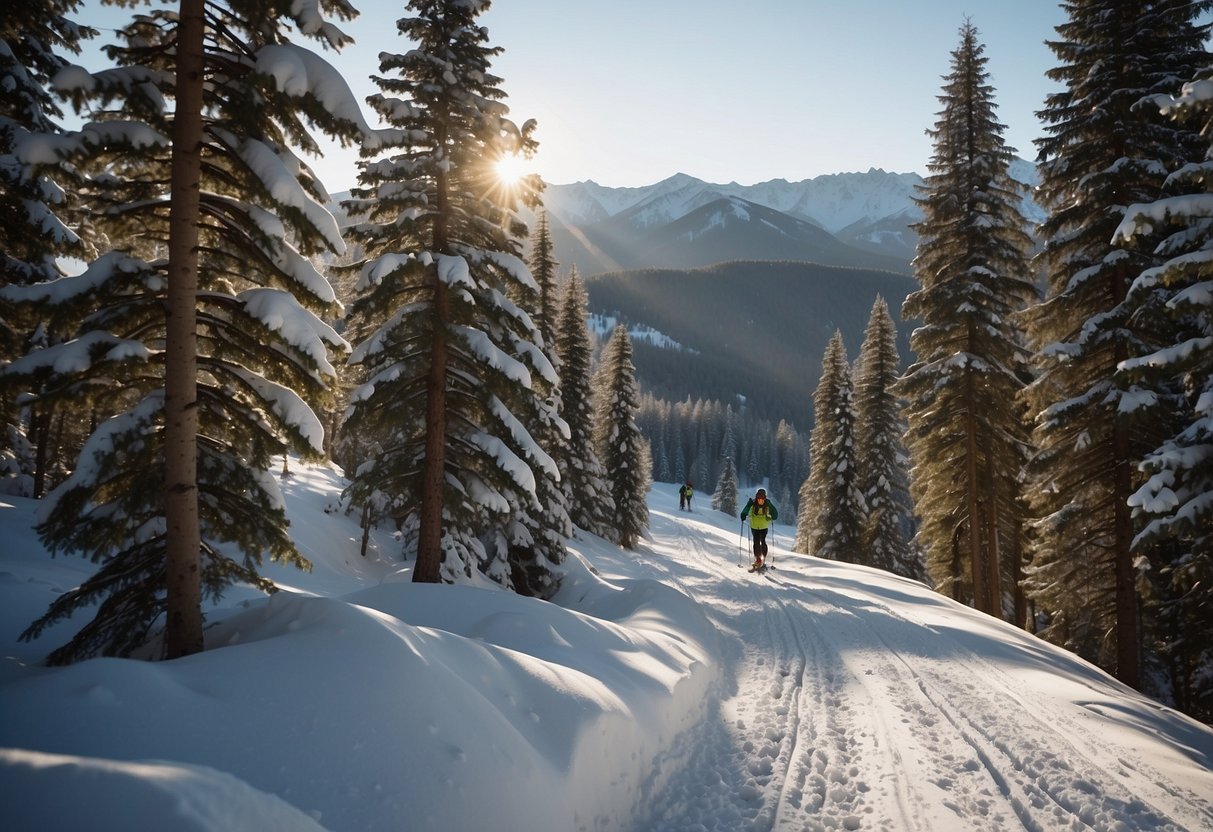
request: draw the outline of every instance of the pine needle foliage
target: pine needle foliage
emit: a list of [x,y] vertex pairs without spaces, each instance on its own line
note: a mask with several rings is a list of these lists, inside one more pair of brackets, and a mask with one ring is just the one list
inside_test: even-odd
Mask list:
[[[53,153],[55,139],[63,134],[61,110],[49,87],[52,78],[69,64],[64,53],[77,53],[82,39],[96,34],[71,19],[80,3],[52,1],[14,4],[0,18],[0,289],[52,280],[62,276],[61,259],[85,259],[95,254],[72,195],[81,189],[80,172]],[[66,416],[29,403],[19,405],[20,385],[6,385],[0,374],[0,494],[41,497],[52,450],[49,446],[52,420]],[[61,337],[62,321],[55,329],[34,310],[6,302],[0,309],[0,366]]]

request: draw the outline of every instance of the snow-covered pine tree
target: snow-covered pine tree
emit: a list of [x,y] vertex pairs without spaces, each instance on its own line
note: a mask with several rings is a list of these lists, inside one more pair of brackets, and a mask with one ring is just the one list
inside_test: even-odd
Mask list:
[[1159,235],[1143,233],[1112,243],[1124,206],[1157,198],[1168,171],[1202,159],[1207,146],[1194,129],[1168,121],[1154,108],[1134,106],[1146,96],[1169,93],[1209,62],[1203,43],[1208,28],[1194,22],[1210,5],[1206,2],[1090,0],[1064,3],[1068,16],[1049,45],[1060,63],[1047,74],[1065,88],[1049,96],[1041,113],[1047,135],[1038,141],[1041,181],[1036,198],[1049,213],[1039,232],[1044,245],[1039,259],[1048,279],[1046,299],[1028,311],[1028,331],[1037,354],[1037,378],[1028,389],[1037,452],[1030,469],[1035,539],[1027,588],[1049,623],[1041,634],[1110,670],[1128,685],[1143,686],[1141,636],[1152,628],[1140,618],[1140,582],[1148,577],[1136,566],[1132,542],[1145,518],[1133,519],[1128,501],[1142,483],[1135,466],[1176,431],[1171,418],[1148,426],[1135,422],[1134,409],[1144,393],[1116,371],[1120,364],[1154,353],[1173,331],[1157,295],[1158,306],[1148,312],[1138,303],[1125,303],[1132,280],[1161,260],[1154,252]]
[[910,338],[918,362],[908,368],[896,392],[907,401],[907,446],[912,457],[911,485],[916,511],[921,520],[916,542],[926,551],[928,572],[937,589],[996,617],[1004,618],[1004,600],[1018,593],[1021,515],[1016,481],[1024,463],[1026,431],[1016,405],[1026,361],[1022,337],[1010,317],[1035,297],[1028,255],[1031,245],[1020,210],[1024,188],[1008,174],[1014,151],[1003,140],[986,68],[987,60],[975,26],[965,23],[939,98],[943,107],[931,132],[935,149],[919,202],[925,217],[916,227],[919,237],[914,269],[920,288],[905,299],[902,317],[923,321]]
[[758,437],[750,437],[750,452],[748,455],[745,470],[746,475],[745,479],[747,483],[754,484],[762,481],[762,469],[763,467],[761,457],[762,453],[763,443]]
[[688,469],[685,448],[685,435],[687,431],[687,412],[682,402],[673,405],[671,409],[671,435],[669,448],[672,455],[671,467],[672,481],[681,484],[686,480]]
[[698,416],[695,437],[695,463],[691,468],[690,480],[701,490],[705,490],[709,483],[713,482],[712,473],[713,462],[716,456],[710,436],[710,426],[706,408],[701,401],[696,409]]
[[733,461],[731,456],[725,455],[722,470],[711,503],[713,509],[732,516],[737,515],[737,499],[738,485]]
[[874,303],[856,364],[855,389],[856,433],[856,458],[859,468],[859,482],[868,512],[862,545],[873,566],[917,580],[925,580],[926,573],[920,550],[910,540],[913,530],[913,508],[908,485],[908,458],[902,442],[905,426],[902,414],[903,403],[896,394],[895,389],[900,369],[900,358],[896,344],[896,329],[884,299],[878,296]]
[[781,419],[775,431],[775,446],[779,462],[773,475],[772,483],[777,497],[783,496],[778,504],[781,516],[789,520],[797,515],[798,509],[795,493],[808,475],[808,449],[802,435],[798,433],[790,423]]
[[[93,253],[87,241],[70,226],[79,227],[79,217],[71,217],[72,195],[83,189],[78,170],[62,162],[53,150],[63,114],[48,88],[50,79],[68,64],[61,52],[78,52],[81,38],[94,35],[92,30],[78,25],[71,17],[80,4],[74,0],[48,0],[42,3],[20,3],[6,9],[0,20],[0,286],[24,286],[62,277],[59,258],[85,259]],[[50,429],[55,413],[34,395],[29,403],[19,407],[16,388],[0,387],[0,493],[41,497],[50,456]],[[6,302],[0,309],[0,366],[51,340],[58,340],[63,333],[48,331],[51,322],[34,310]],[[68,322],[58,321],[54,329],[62,329]]]
[[596,414],[594,429],[594,444],[605,468],[608,485],[615,507],[615,538],[623,548],[634,548],[649,526],[647,502],[649,476],[643,460],[645,441],[635,421],[635,415],[639,407],[639,396],[632,356],[631,342],[626,328],[621,325],[615,328],[606,345],[594,382]]
[[723,418],[723,429],[721,441],[721,457],[736,460],[738,453],[736,432],[737,418],[731,404],[726,406]]
[[822,375],[814,395],[815,424],[810,439],[811,468],[800,490],[797,532],[794,550],[830,559],[866,564],[870,561],[862,547],[863,530],[866,518],[866,508],[860,491],[854,441],[855,417],[852,377],[841,332],[836,330],[824,353]]
[[[1170,423],[1169,412],[1179,411],[1179,426],[1139,463],[1147,479],[1128,500],[1141,527],[1132,544],[1136,553],[1151,555],[1163,589],[1151,612],[1157,621],[1153,632],[1170,671],[1169,685],[1176,706],[1205,723],[1213,722],[1213,642],[1204,635],[1213,632],[1213,306],[1212,227],[1208,218],[1213,215],[1213,147],[1205,161],[1182,166],[1167,179],[1167,191],[1181,194],[1129,206],[1115,236],[1118,241],[1165,228],[1168,234],[1155,251],[1166,261],[1136,276],[1126,302],[1145,311],[1163,305],[1172,326],[1170,338],[1152,353],[1123,362],[1118,369],[1120,387],[1136,386],[1148,393],[1140,397],[1139,420]],[[1209,96],[1213,74],[1206,70],[1176,96],[1155,96],[1152,103],[1172,118],[1209,120],[1213,105]]]
[[[20,300],[57,308],[72,305],[90,311],[74,340],[33,353],[9,367],[61,401],[86,395],[95,411],[114,415],[95,428],[71,476],[44,501],[39,514],[41,537],[52,552],[79,552],[101,564],[95,575],[62,596],[23,635],[28,639],[79,609],[98,605],[93,619],[48,659],[61,663],[97,654],[125,654],[144,642],[158,621],[165,619],[164,654],[171,658],[202,649],[202,597],[216,597],[235,581],[273,590],[256,569],[265,555],[306,567],[287,534],[281,495],[269,469],[287,449],[320,456],[324,430],[306,402],[320,400],[335,374],[327,352],[347,346],[315,313],[333,308],[333,291],[305,257],[313,251],[344,249],[336,223],[322,205],[328,196],[291,148],[317,149],[305,120],[336,136],[354,137],[362,116],[339,75],[310,50],[286,42],[289,25],[338,48],[348,39],[311,4],[280,18],[252,0],[208,6],[189,0],[178,10],[158,8],[139,13],[120,33],[126,45],[108,50],[120,66],[92,74],[76,68],[59,72],[54,84],[96,110],[98,120],[59,146],[105,176],[94,181],[113,250],[92,262],[84,274],[26,288]],[[328,12],[349,17],[353,9],[337,0],[320,4]]]
[[586,531],[610,540],[615,537],[614,505],[603,468],[593,443],[594,419],[591,364],[593,349],[587,322],[588,296],[575,267],[571,271],[566,282],[555,335],[556,352],[561,364],[561,388],[562,415],[569,427],[568,454],[562,471],[564,484],[569,494],[569,512],[574,523]]
[[[536,477],[558,478],[556,465],[527,427],[560,419],[544,397],[559,379],[542,349],[537,324],[511,298],[539,291],[520,255],[525,226],[514,211],[520,202],[536,204],[540,181],[530,176],[508,189],[496,179],[494,163],[505,155],[534,152],[531,122],[519,127],[509,119],[499,78],[490,73],[490,61],[501,49],[487,45],[488,33],[476,20],[489,3],[457,0],[412,0],[397,27],[416,46],[405,53],[380,55],[379,93],[369,101],[400,136],[391,155],[362,162],[359,186],[345,206],[356,220],[349,233],[365,250],[353,312],[360,341],[350,360],[365,367],[368,379],[353,395],[343,429],[376,438],[381,452],[354,471],[350,493],[355,502],[389,494],[399,522],[415,536],[415,582],[458,581],[478,570],[509,587],[513,579],[499,530],[521,534],[520,517],[546,518],[537,493]],[[529,545],[521,536],[505,543]]]
[[[824,485],[827,453],[833,437],[828,433],[826,412],[837,398],[837,373],[834,353],[837,347],[845,348],[836,330],[823,356],[822,372],[814,392],[815,427],[810,431],[809,464],[809,473],[802,483],[798,492],[797,529],[792,551],[814,554],[819,543],[817,539],[818,519],[815,513],[819,504],[818,497]],[[842,363],[847,363],[843,354]],[[835,340],[840,341],[836,348]]]
[[554,359],[557,323],[560,311],[557,287],[558,263],[555,258],[547,210],[541,210],[538,214],[536,225],[531,234],[531,249],[529,265],[533,279],[538,288],[535,311],[531,316],[539,331],[550,359]]
[[[549,598],[558,587],[555,566],[563,562],[567,554],[565,542],[574,532],[569,510],[571,496],[564,480],[571,437],[565,422],[560,416],[562,409],[560,384],[552,385],[538,374],[531,377],[533,390],[517,399],[517,414],[530,414],[523,424],[540,448],[553,459],[555,471],[533,464],[538,512],[522,505],[516,506],[513,517],[496,537],[496,548],[508,557],[513,587],[520,594]],[[545,212],[540,212],[539,223],[534,234],[530,265],[534,287],[521,281],[514,284],[511,297],[530,318],[536,329],[544,357],[559,371],[555,332],[559,309],[556,287],[557,269]]]

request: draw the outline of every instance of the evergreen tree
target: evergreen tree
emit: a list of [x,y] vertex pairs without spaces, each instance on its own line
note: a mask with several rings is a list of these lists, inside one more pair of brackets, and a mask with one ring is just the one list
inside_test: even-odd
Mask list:
[[896,330],[885,301],[879,295],[874,304],[857,361],[855,388],[856,432],[856,458],[859,468],[859,483],[868,511],[862,546],[873,566],[918,580],[925,579],[925,568],[908,537],[913,525],[907,470],[907,456],[901,438],[906,428],[901,415],[902,405],[895,392],[900,362],[896,344]]
[[710,430],[704,409],[698,409],[699,416],[696,433],[696,441],[695,462],[690,479],[701,488],[705,488],[707,484],[714,481],[712,475],[712,462],[716,455],[713,452],[713,444],[709,436]]
[[[516,504],[513,516],[496,539],[498,553],[504,552],[509,561],[514,588],[521,594],[549,598],[558,587],[554,567],[566,557],[565,541],[574,533],[569,510],[571,496],[563,474],[535,467],[535,494],[541,510],[535,512]],[[519,307],[528,314],[539,333],[545,358],[557,369],[560,365],[555,344],[558,313],[556,286],[557,264],[553,255],[546,213],[540,212],[540,226],[532,237],[535,243],[531,259],[532,276],[538,291],[520,291],[515,286],[513,293]],[[540,378],[533,380],[534,390],[541,398],[537,401],[525,395],[521,404],[531,414],[525,426],[543,451],[552,457],[559,472],[568,471],[570,451],[567,424],[559,416],[562,410],[561,385],[550,385]]]
[[633,549],[648,527],[647,493],[649,481],[643,458],[647,445],[636,424],[635,416],[639,406],[639,396],[632,357],[632,347],[626,328],[621,325],[616,327],[606,345],[595,381],[596,417],[595,421],[594,444],[607,472],[607,479],[615,508],[616,539],[623,548]]
[[1128,501],[1139,487],[1136,464],[1175,432],[1171,419],[1148,425],[1136,421],[1134,410],[1142,392],[1116,367],[1154,352],[1167,341],[1168,320],[1164,310],[1126,302],[1133,278],[1159,263],[1157,234],[1137,234],[1130,240],[1111,242],[1126,204],[1150,201],[1160,193],[1166,172],[1203,157],[1204,146],[1196,132],[1167,121],[1153,108],[1134,106],[1146,96],[1168,93],[1209,61],[1202,44],[1208,28],[1194,22],[1210,5],[1206,2],[1092,0],[1064,3],[1068,18],[1049,45],[1061,63],[1047,74],[1065,88],[1049,97],[1041,114],[1047,135],[1038,141],[1041,181],[1037,198],[1050,214],[1039,231],[1044,242],[1040,258],[1047,276],[1047,298],[1029,311],[1028,329],[1038,357],[1038,377],[1027,392],[1035,419],[1032,503],[1036,536],[1028,590],[1049,621],[1043,635],[1114,671],[1119,679],[1135,687],[1143,686],[1141,636],[1152,628],[1139,617],[1142,574],[1136,566],[1132,543],[1144,518],[1134,521]]
[[[48,0],[42,3],[22,3],[6,9],[0,21],[0,286],[25,286],[62,277],[59,258],[85,259],[93,253],[86,240],[70,227],[81,224],[70,200],[84,186],[79,172],[71,165],[46,156],[44,146],[62,134],[62,112],[48,89],[50,79],[68,64],[61,51],[78,52],[81,38],[95,34],[92,30],[78,26],[70,17],[80,4],[74,0]],[[55,413],[39,402],[19,408],[15,390],[0,389],[0,493],[42,497],[49,453],[50,427]],[[10,302],[0,309],[0,367],[61,335],[62,321],[49,333],[47,320]]]
[[738,456],[738,450],[736,434],[737,417],[730,404],[725,408],[723,430],[721,445],[721,457],[736,460]]
[[934,151],[920,200],[925,217],[916,227],[920,239],[913,270],[921,288],[906,298],[902,317],[923,320],[910,339],[918,361],[908,369],[897,392],[907,400],[907,444],[913,460],[911,480],[916,510],[922,521],[916,539],[927,554],[927,568],[937,589],[992,615],[1004,617],[1004,599],[1018,592],[1020,518],[1017,479],[1025,459],[1025,431],[1014,403],[1021,389],[1026,358],[1021,335],[1010,319],[1034,297],[1028,254],[1030,244],[1019,209],[1024,188],[1008,175],[1014,151],[1002,139],[1004,126],[997,120],[985,57],[975,26],[965,22],[939,99],[943,106],[933,131]]
[[655,457],[654,468],[654,479],[663,482],[672,482],[672,472],[670,462],[669,444],[671,431],[671,408],[667,402],[658,402],[657,423],[658,434],[655,438],[654,453]]
[[759,451],[760,443],[757,436],[750,434],[744,435],[743,446],[747,450],[745,454],[744,477],[740,478],[744,484],[754,484],[761,481],[761,461],[759,457]]
[[[31,354],[8,368],[58,402],[85,400],[97,412],[114,415],[95,428],[72,475],[41,506],[39,532],[51,552],[81,552],[102,565],[92,577],[59,598],[23,635],[29,638],[80,608],[99,604],[93,619],[49,659],[60,663],[100,653],[124,655],[144,641],[158,620],[165,618],[165,654],[171,659],[203,648],[201,602],[236,582],[274,589],[256,570],[264,555],[307,567],[287,535],[281,496],[269,469],[289,449],[317,456],[323,454],[323,428],[305,401],[320,401],[335,374],[326,353],[346,344],[316,316],[334,305],[332,289],[305,257],[315,250],[344,248],[335,221],[321,204],[328,197],[290,147],[317,148],[302,117],[334,135],[354,137],[357,107],[334,71],[310,51],[287,42],[286,26],[318,34],[334,49],[347,39],[310,6],[283,20],[250,0],[204,9],[202,0],[185,0],[179,12],[158,8],[138,15],[120,33],[126,45],[107,50],[120,66],[90,76],[82,70],[61,75],[58,85],[102,118],[60,145],[62,152],[105,174],[93,181],[98,215],[115,247],[78,276],[28,287],[20,301],[89,311],[74,340]],[[322,4],[342,17],[353,13],[344,2]]]
[[731,456],[725,456],[722,471],[711,501],[712,508],[734,517],[738,513],[737,504],[737,497],[738,485],[733,462]]
[[788,499],[788,495],[803,482],[808,473],[805,464],[808,458],[808,450],[804,447],[800,436],[789,422],[781,419],[775,431],[774,442],[778,459],[772,481],[775,493],[784,497],[779,503],[781,514],[786,513],[787,519],[796,516],[798,504],[792,499]]
[[811,436],[811,469],[800,491],[795,551],[809,553],[825,558],[855,563],[867,563],[868,559],[862,549],[862,539],[866,510],[860,490],[854,441],[855,417],[852,380],[841,332],[836,330],[824,354],[822,375],[814,395],[815,424]]
[[[355,221],[350,234],[365,250],[353,313],[362,339],[350,360],[365,367],[368,381],[353,394],[344,429],[376,438],[381,451],[358,467],[349,491],[356,502],[387,494],[417,553],[412,579],[422,582],[457,581],[478,570],[506,586],[514,586],[511,548],[540,549],[528,568],[543,573],[558,554],[541,546],[540,533],[548,521],[563,522],[549,504],[542,480],[559,478],[555,462],[530,432],[560,421],[546,394],[559,383],[535,323],[527,312],[540,289],[519,256],[525,228],[514,212],[520,201],[537,204],[538,178],[529,176],[515,189],[504,189],[495,178],[494,163],[505,155],[534,152],[530,122],[520,128],[508,119],[499,79],[490,73],[490,61],[501,49],[487,45],[487,31],[475,20],[489,5],[455,0],[412,0],[397,27],[416,47],[403,54],[381,53],[377,84],[383,92],[369,102],[397,132],[398,142],[389,156],[362,162],[358,187],[346,205]],[[529,576],[529,585],[546,583],[538,574]]]
[[558,263],[555,258],[547,211],[539,211],[536,227],[531,235],[531,252],[529,264],[534,281],[538,288],[536,313],[532,316],[542,338],[550,359],[555,358],[554,348],[556,337],[557,322],[560,305],[557,298],[557,285]]
[[670,447],[673,457],[671,464],[671,470],[674,482],[681,484],[687,479],[687,467],[684,441],[687,421],[685,411],[681,402],[673,406],[671,412],[671,426],[672,424]]
[[569,427],[568,456],[563,469],[563,480],[570,496],[570,514],[574,523],[586,531],[610,540],[615,536],[613,500],[593,442],[594,414],[591,367],[592,345],[587,323],[588,297],[583,283],[574,267],[566,283],[555,336],[556,353],[561,363],[561,389],[562,413]]
[[[1170,556],[1156,566],[1166,584],[1150,612],[1159,620],[1155,632],[1170,667],[1170,685],[1177,707],[1205,722],[1213,722],[1213,643],[1204,635],[1213,631],[1213,303],[1213,275],[1208,264],[1208,252],[1213,249],[1213,190],[1209,185],[1213,162],[1209,159],[1174,170],[1166,183],[1168,192],[1193,192],[1130,206],[1116,234],[1118,242],[1164,227],[1168,234],[1156,250],[1166,261],[1136,276],[1126,302],[1142,312],[1163,305],[1171,325],[1169,337],[1154,352],[1122,363],[1117,371],[1121,388],[1136,386],[1150,393],[1139,398],[1137,423],[1168,423],[1170,411],[1182,416],[1173,434],[1165,437],[1139,464],[1146,480],[1128,500],[1141,527],[1133,543],[1134,553],[1148,555],[1165,552]],[[1213,106],[1199,90],[1212,79],[1206,69],[1193,85],[1186,86],[1178,98],[1157,95],[1153,101],[1166,114],[1178,119],[1203,118],[1207,124]]]

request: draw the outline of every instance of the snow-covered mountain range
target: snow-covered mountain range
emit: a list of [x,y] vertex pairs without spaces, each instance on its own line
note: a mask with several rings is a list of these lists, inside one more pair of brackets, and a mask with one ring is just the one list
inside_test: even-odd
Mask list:
[[[751,185],[710,183],[682,173],[645,187],[611,188],[589,181],[549,186],[544,194],[558,259],[567,266],[575,263],[584,274],[648,267],[683,268],[701,266],[729,259],[797,259],[840,265],[907,270],[916,240],[909,226],[923,216],[914,201],[923,179],[918,173],[895,173],[873,168],[866,172],[830,174],[795,182],[777,179]],[[1011,173],[1018,180],[1034,186],[1036,175],[1033,164],[1017,159]],[[1023,207],[1025,216],[1033,223],[1043,218],[1038,207],[1028,200]]]

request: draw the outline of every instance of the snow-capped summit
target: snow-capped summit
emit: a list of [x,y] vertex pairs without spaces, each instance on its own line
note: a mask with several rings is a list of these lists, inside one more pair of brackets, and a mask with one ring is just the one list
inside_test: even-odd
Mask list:
[[[586,274],[625,268],[698,266],[718,262],[711,257],[776,259],[786,257],[822,257],[825,264],[887,268],[906,272],[917,240],[910,226],[923,217],[915,200],[925,179],[917,173],[894,173],[874,166],[867,171],[830,174],[794,182],[778,178],[750,185],[709,183],[681,172],[643,187],[612,188],[590,181],[548,186],[544,195],[560,262],[577,265]],[[715,234],[712,253],[701,249],[704,237],[686,226],[704,223],[705,207],[735,199],[764,209],[760,220],[754,211],[746,210],[749,223],[729,222],[731,239],[727,244]],[[781,229],[783,237],[808,235],[803,245],[779,244],[779,251],[763,251],[774,227]],[[1011,171],[1014,178],[1033,187],[1038,178],[1033,164],[1016,158]],[[1042,211],[1028,198],[1022,210],[1031,224],[1042,220]],[[831,245],[820,239],[821,234],[834,235]],[[737,220],[736,203],[729,203]]]

